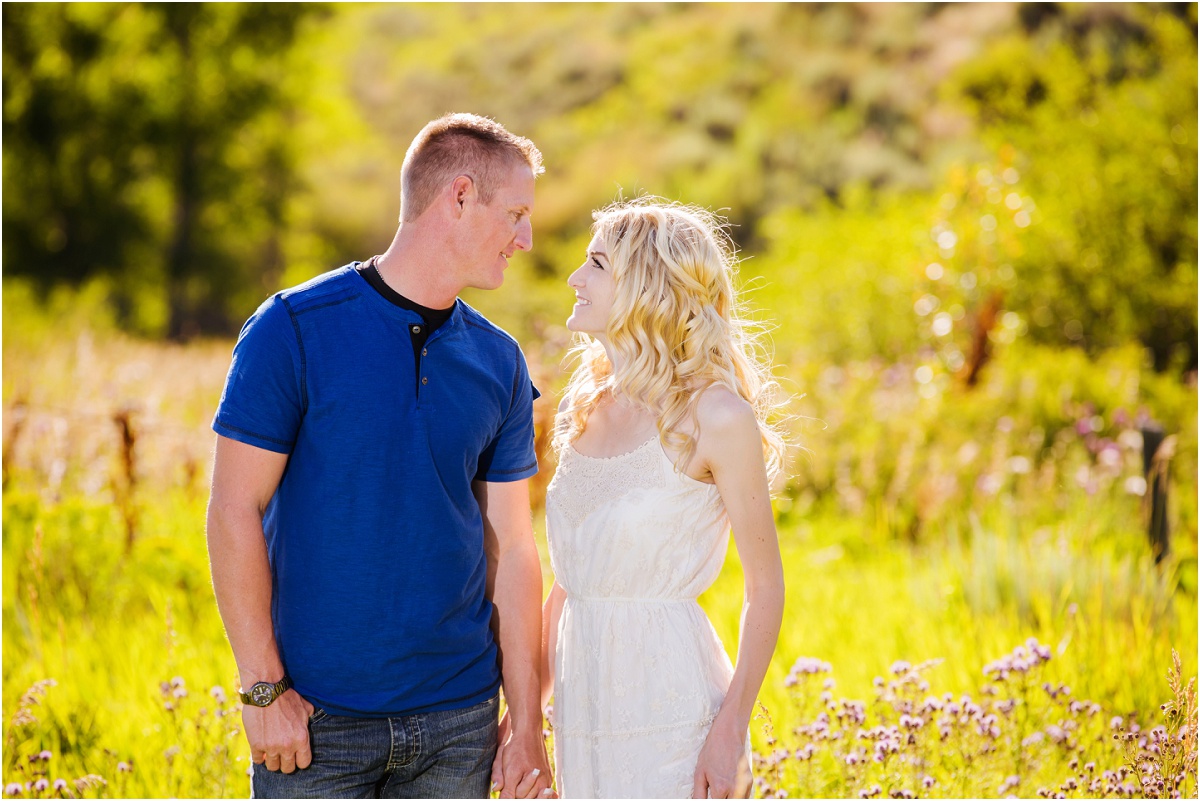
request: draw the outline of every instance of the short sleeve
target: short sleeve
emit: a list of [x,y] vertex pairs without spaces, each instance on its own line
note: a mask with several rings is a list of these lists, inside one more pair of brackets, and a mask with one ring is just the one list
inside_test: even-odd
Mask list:
[[480,455],[475,480],[500,483],[521,480],[537,473],[538,467],[534,442],[533,402],[540,394],[530,379],[526,362],[522,353],[517,348],[516,353],[517,366],[515,378],[512,403],[496,437]]
[[271,451],[286,454],[292,451],[302,419],[305,404],[303,351],[291,313],[282,299],[276,295],[264,303],[244,325],[235,346],[231,365],[212,427],[218,434],[240,442]]

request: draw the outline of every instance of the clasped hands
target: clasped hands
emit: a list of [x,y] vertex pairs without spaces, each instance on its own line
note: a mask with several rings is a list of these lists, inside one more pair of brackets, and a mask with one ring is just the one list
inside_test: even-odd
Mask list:
[[492,789],[498,791],[501,798],[524,798],[545,799],[558,797],[553,788],[553,776],[550,769],[539,719],[537,728],[518,733],[512,730],[510,715],[506,712],[499,724],[497,753],[492,766]]

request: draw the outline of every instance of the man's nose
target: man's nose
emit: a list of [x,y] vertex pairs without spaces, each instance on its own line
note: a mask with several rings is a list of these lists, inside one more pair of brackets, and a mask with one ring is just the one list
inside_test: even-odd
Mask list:
[[532,228],[531,223],[527,218],[520,223],[514,242],[514,246],[519,250],[530,251],[532,248]]

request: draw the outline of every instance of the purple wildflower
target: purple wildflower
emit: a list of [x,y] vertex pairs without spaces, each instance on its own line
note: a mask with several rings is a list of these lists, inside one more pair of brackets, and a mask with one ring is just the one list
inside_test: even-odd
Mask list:
[[805,674],[812,675],[831,672],[831,665],[827,662],[809,657],[799,657],[792,667],[792,671],[799,674]]

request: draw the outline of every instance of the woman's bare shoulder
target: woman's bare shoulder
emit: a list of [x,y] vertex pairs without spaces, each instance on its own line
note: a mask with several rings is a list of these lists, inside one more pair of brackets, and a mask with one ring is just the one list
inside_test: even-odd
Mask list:
[[714,434],[719,440],[753,434],[756,440],[758,436],[758,421],[753,407],[748,401],[726,386],[715,383],[702,391],[696,407],[696,416],[701,438]]

